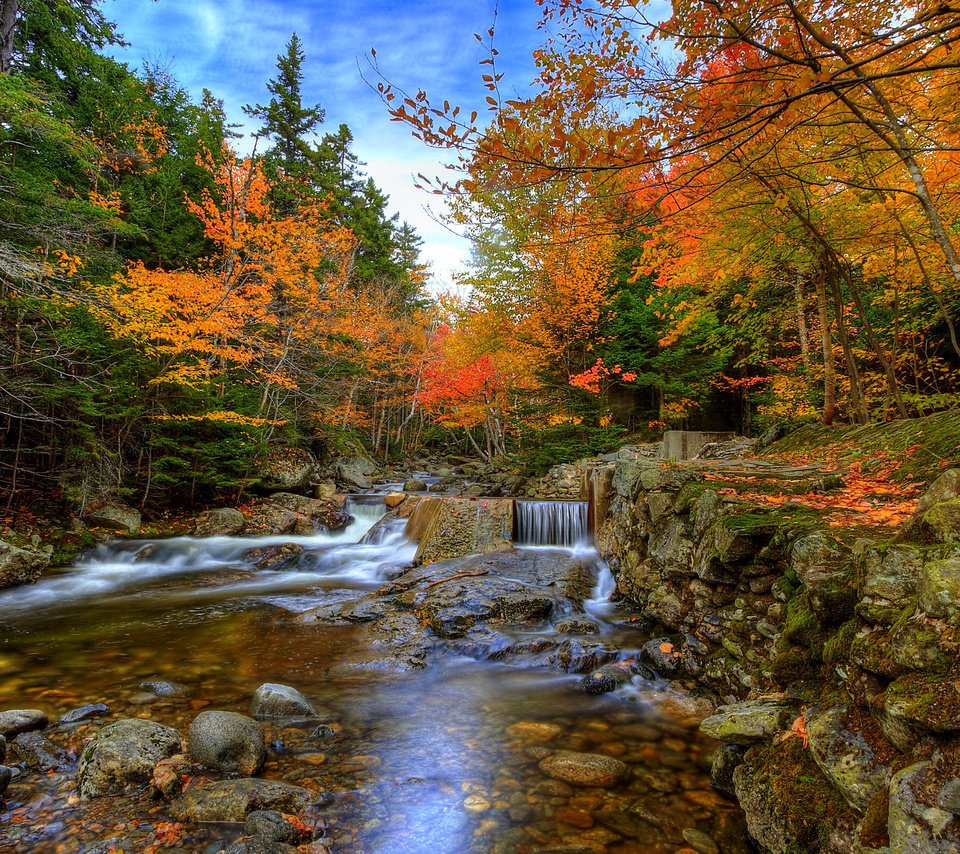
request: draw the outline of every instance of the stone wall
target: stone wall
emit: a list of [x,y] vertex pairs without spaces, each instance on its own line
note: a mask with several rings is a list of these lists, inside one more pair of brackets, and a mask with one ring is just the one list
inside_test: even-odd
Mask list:
[[624,448],[615,459],[598,460],[582,467],[584,481],[594,490],[610,484],[606,495],[592,495],[596,507],[609,507],[596,518],[598,549],[612,566],[620,593],[641,608],[670,646],[669,674],[712,689],[725,704],[703,728],[727,744],[714,763],[715,786],[741,801],[752,834],[766,851],[832,851],[960,852],[960,530],[960,472],[947,472],[922,501],[916,518],[898,534],[831,528],[816,513],[797,506],[769,509],[719,495],[700,466],[663,464]]

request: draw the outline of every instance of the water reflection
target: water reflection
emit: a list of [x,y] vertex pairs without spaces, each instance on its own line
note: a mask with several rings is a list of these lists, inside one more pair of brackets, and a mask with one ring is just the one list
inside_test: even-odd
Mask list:
[[[543,850],[676,852],[692,831],[706,835],[726,854],[742,852],[743,836],[737,812],[711,791],[706,771],[712,746],[698,736],[684,695],[664,692],[663,684],[644,682],[603,697],[580,692],[578,676],[450,656],[430,661],[426,670],[404,673],[370,668],[369,660],[383,656],[366,626],[303,625],[289,615],[323,603],[356,599],[413,556],[413,548],[396,529],[374,543],[348,543],[341,537],[174,540],[102,548],[72,570],[32,587],[0,593],[0,708],[43,708],[53,718],[86,702],[107,702],[115,717],[146,716],[186,733],[199,708],[216,708],[247,712],[253,691],[264,681],[295,685],[315,703],[327,727],[267,725],[267,740],[273,747],[265,775],[334,795],[323,811],[331,849],[339,854],[527,852]],[[110,837],[116,822],[127,822],[133,850],[147,850],[146,834],[157,818],[155,802],[126,798],[79,806],[72,797],[72,777],[28,775],[12,784],[0,813],[0,850],[11,854],[86,853]],[[573,786],[549,776],[540,766],[546,751],[585,751],[627,763],[631,775],[620,787]],[[305,549],[292,564],[258,570],[245,556],[250,550],[292,542]],[[215,838],[238,836],[240,828],[189,827],[180,850],[202,852]],[[597,587],[586,609],[595,621],[609,616],[612,575],[598,563]],[[164,679],[183,685],[184,697],[158,697],[140,688],[147,679]],[[76,748],[90,732],[82,729],[52,734]],[[19,833],[14,814],[32,829],[29,837]]]

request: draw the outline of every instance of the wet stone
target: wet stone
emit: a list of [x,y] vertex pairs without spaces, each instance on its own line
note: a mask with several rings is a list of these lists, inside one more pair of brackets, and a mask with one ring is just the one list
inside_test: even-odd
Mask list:
[[0,765],[0,795],[3,794],[9,785],[13,777],[12,769],[4,765]]
[[251,713],[254,717],[263,718],[286,717],[317,717],[317,711],[307,698],[299,691],[292,687],[276,683],[264,683],[256,691],[251,703]]
[[549,776],[571,785],[606,788],[615,786],[629,774],[629,766],[614,758],[599,754],[580,753],[573,751],[558,751],[539,762],[540,769]]
[[72,763],[67,753],[38,732],[25,732],[15,737],[11,744],[21,761],[34,771],[46,772],[51,771],[60,772],[69,770]]
[[110,714],[111,710],[108,706],[102,703],[96,703],[83,706],[66,712],[59,720],[59,724],[74,724]]
[[279,812],[272,810],[257,810],[248,814],[244,823],[244,832],[264,841],[296,845],[311,836],[305,827],[296,827]]
[[48,717],[43,711],[34,709],[12,710],[0,712],[0,735],[10,738],[24,732],[42,729],[48,725]]
[[200,765],[226,773],[249,776],[259,771],[266,759],[263,726],[256,720],[234,712],[210,710],[199,713],[191,724],[188,739],[191,758]]
[[317,793],[285,783],[251,778],[223,781],[193,787],[171,804],[170,812],[178,821],[214,821],[235,822],[244,821],[249,813],[260,810],[272,810],[295,814],[321,798]]
[[157,697],[170,698],[184,698],[189,693],[187,687],[181,684],[164,680],[148,680],[139,685],[140,689]]

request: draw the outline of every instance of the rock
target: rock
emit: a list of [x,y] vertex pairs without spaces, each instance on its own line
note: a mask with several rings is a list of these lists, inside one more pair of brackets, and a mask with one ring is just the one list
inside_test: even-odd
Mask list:
[[960,498],[960,467],[945,472],[936,479],[920,499],[917,506],[916,515],[923,515],[935,505],[943,502],[950,501]]
[[782,743],[758,745],[748,750],[742,763],[734,770],[733,777],[737,798],[745,814],[749,833],[759,844],[760,850],[774,854],[791,854],[795,852],[819,852],[837,854],[858,850],[854,838],[857,818],[843,799],[824,778],[799,738],[791,738]]
[[403,503],[407,497],[403,492],[389,492],[385,495],[384,500],[385,506],[389,509],[394,509]]
[[632,669],[616,664],[607,664],[587,674],[581,679],[580,688],[587,693],[592,694],[608,693],[630,683],[633,677]]
[[807,589],[812,610],[822,622],[840,623],[852,615],[857,598],[855,585],[851,583],[854,563],[851,549],[821,530],[795,540],[790,553],[790,565]]
[[122,793],[127,786],[146,784],[150,779],[154,768],[160,760],[178,752],[181,747],[180,734],[175,730],[152,721],[137,719],[123,719],[102,729],[83,750],[77,773],[77,786],[81,800],[109,794]]
[[5,736],[0,735],[0,763],[2,763],[6,760],[7,742]]
[[317,711],[307,698],[296,689],[285,685],[273,683],[264,683],[256,691],[251,702],[251,713],[254,717],[261,718],[290,717],[317,717]]
[[307,451],[294,447],[279,447],[270,451],[258,463],[258,469],[255,475],[258,479],[258,487],[266,492],[283,491],[303,491],[309,486],[316,472],[316,461]]
[[659,637],[651,640],[644,644],[641,650],[641,658],[652,666],[659,675],[665,678],[674,678],[684,674],[684,660],[683,655],[679,647],[675,646],[671,639],[667,637]]
[[20,548],[0,540],[0,589],[8,588],[17,585],[35,582],[50,564],[50,559],[48,555],[33,551]]
[[403,482],[403,492],[422,492],[427,490],[427,484],[421,480],[414,478],[409,478]]
[[251,778],[221,781],[193,786],[170,805],[170,813],[178,821],[242,822],[250,812],[266,810],[297,814],[311,804],[321,800],[321,796],[312,791],[278,781]]
[[889,685],[883,699],[883,710],[894,722],[913,730],[926,730],[938,733],[950,733],[960,731],[960,686],[952,679],[933,674],[911,673],[898,678]]
[[159,697],[170,698],[182,698],[188,696],[189,690],[185,685],[165,680],[148,680],[138,686],[144,691],[149,692]]
[[27,709],[25,710],[10,710],[0,712],[0,735],[10,738],[24,732],[42,729],[48,725],[48,717],[43,711],[35,709]]
[[249,535],[269,535],[294,533],[297,526],[305,521],[305,517],[282,506],[267,502],[256,505],[249,513],[245,533]]
[[720,849],[714,840],[706,833],[695,828],[685,828],[682,832],[683,839],[699,854],[720,854]]
[[946,560],[931,561],[924,564],[919,572],[918,592],[920,608],[930,616],[954,621],[960,611],[960,557]]
[[13,778],[13,774],[12,769],[4,765],[0,765],[0,797],[5,792]]
[[607,788],[615,786],[629,775],[629,766],[619,760],[605,755],[574,752],[575,751],[558,751],[540,761],[539,768],[548,776],[575,786]]
[[308,519],[312,524],[308,526],[309,530],[297,533],[313,534],[318,526],[330,531],[341,530],[350,524],[352,517],[343,511],[340,502],[305,497],[297,494],[278,492],[268,497],[269,504],[284,508]]
[[233,536],[240,534],[243,530],[247,520],[240,511],[234,508],[226,507],[207,511],[200,515],[194,530],[194,537]]
[[182,794],[186,782],[191,780],[198,775],[198,768],[183,754],[176,754],[161,760],[154,768],[150,784],[162,797],[169,801]]
[[262,767],[266,759],[263,726],[257,721],[244,715],[228,711],[209,710],[199,713],[191,724],[188,736],[188,750],[193,761],[205,767],[223,772],[247,777],[257,773]]
[[600,631],[600,626],[594,621],[578,617],[570,617],[559,621],[553,625],[556,631],[562,634],[574,634],[578,635],[587,634],[598,634]]
[[944,543],[949,543],[960,541],[960,498],[936,504],[922,516],[924,525],[930,530],[938,541]]
[[118,501],[111,500],[93,504],[86,510],[85,519],[88,525],[107,527],[115,530],[133,534],[139,530],[142,520],[140,512]]
[[489,499],[479,500],[422,498],[419,503],[407,529],[407,535],[412,536],[411,527],[419,528],[419,544],[414,563],[419,566],[460,558],[472,554],[504,550],[510,547],[513,534],[514,501],[507,499]]
[[244,555],[244,559],[260,570],[279,568],[288,563],[295,563],[295,559],[304,553],[304,547],[295,543],[285,543],[277,545],[267,546],[251,549]]
[[324,500],[333,498],[337,493],[337,487],[335,481],[331,480],[326,480],[319,483],[314,486],[314,497],[318,499]]
[[368,458],[359,456],[340,457],[334,465],[334,476],[337,484],[349,490],[365,490],[370,488],[372,484],[372,479],[378,472],[377,466]]
[[725,744],[715,753],[710,774],[711,784],[714,789],[726,797],[735,800],[736,796],[733,778],[733,773],[743,760],[746,750],[742,745],[732,744]]
[[[823,708],[814,706],[804,714],[810,752],[820,769],[853,809],[862,814],[876,795],[888,785],[891,775],[891,769],[879,760],[870,742],[880,740],[893,755],[894,749],[878,734],[868,734],[863,731],[854,710],[839,708]],[[876,724],[865,714],[866,721],[875,728]]]
[[776,734],[788,729],[797,715],[797,710],[793,707],[783,705],[775,701],[753,700],[718,707],[712,715],[704,720],[700,726],[701,732],[715,739],[733,744],[746,745],[769,740]]
[[917,794],[925,790],[923,782],[933,768],[932,762],[919,762],[904,769],[892,777],[889,790],[888,825],[890,850],[899,854],[955,854],[960,848],[960,838],[954,830],[948,828],[954,818],[953,813],[920,799]]
[[111,710],[108,706],[102,703],[96,703],[83,706],[66,712],[59,720],[59,724],[74,724],[110,714]]
[[11,744],[20,760],[33,770],[45,773],[50,771],[61,772],[69,770],[72,764],[71,760],[67,753],[38,732],[26,732],[18,735],[12,740]]
[[954,776],[944,784],[939,793],[937,799],[937,805],[942,809],[950,812],[956,815],[960,815],[960,778]]
[[244,832],[263,841],[291,845],[297,845],[310,838],[311,834],[304,826],[296,827],[279,812],[272,810],[257,810],[248,814],[244,824]]
[[896,604],[902,603],[916,592],[917,576],[923,560],[921,551],[911,546],[896,545],[888,548],[871,548],[864,553],[861,560],[863,579],[860,592],[861,596],[884,600]]
[[296,854],[297,850],[294,846],[283,843],[266,841],[257,837],[241,839],[220,850],[219,854]]

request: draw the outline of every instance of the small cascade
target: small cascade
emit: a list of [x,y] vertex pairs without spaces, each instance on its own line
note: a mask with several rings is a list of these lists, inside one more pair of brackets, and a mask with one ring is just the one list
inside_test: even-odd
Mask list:
[[559,501],[517,500],[515,504],[514,542],[518,545],[571,547],[588,542],[588,502]]
[[350,533],[358,541],[387,511],[383,494],[358,494],[347,496],[344,505],[344,512],[354,518]]

